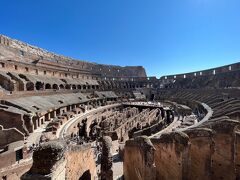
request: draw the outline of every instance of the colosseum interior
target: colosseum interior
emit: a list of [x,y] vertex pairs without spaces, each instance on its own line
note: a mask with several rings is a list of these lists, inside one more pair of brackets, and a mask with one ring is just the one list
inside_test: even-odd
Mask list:
[[143,66],[128,66],[124,67],[100,64],[77,60],[52,53],[40,48],[0,35],[0,42],[0,179],[5,180],[43,180],[47,179],[58,180],[87,180],[96,179],[109,180],[114,179],[137,180],[199,180],[222,179],[231,180],[240,179],[240,63],[230,64],[221,67],[182,74],[170,75],[159,78],[147,76]]

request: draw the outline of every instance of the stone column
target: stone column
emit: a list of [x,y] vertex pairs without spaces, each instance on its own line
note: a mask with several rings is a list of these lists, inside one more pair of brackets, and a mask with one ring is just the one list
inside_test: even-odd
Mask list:
[[173,132],[169,133],[163,134],[159,137],[157,137],[151,140],[156,150],[154,154],[156,169],[156,179],[159,180],[187,179],[188,165],[188,153],[190,144],[189,142],[189,138],[186,133],[180,132]]
[[213,132],[211,129],[205,128],[194,128],[196,129],[191,129],[184,131],[189,137],[191,144],[189,151],[188,172],[188,179],[201,180],[199,179],[210,180],[211,178],[211,160],[213,149],[214,142],[213,139]]
[[216,121],[211,122],[211,121],[205,126],[212,129],[213,129],[215,133],[214,133],[213,137],[214,145],[214,151],[212,155],[212,170],[211,179],[236,179],[236,175],[234,161],[234,155],[235,149],[234,145],[235,137],[236,136],[234,130],[239,124],[239,122],[234,120],[232,120],[225,118],[227,119],[219,119]]
[[146,136],[141,136],[127,141],[125,146],[124,149],[124,165],[123,163],[124,179],[127,180],[137,179],[140,180],[156,180],[156,174],[155,159],[154,155],[155,151],[155,149],[149,138]]
[[66,145],[62,142],[58,141],[51,141],[41,145],[34,151],[33,156],[33,164],[30,170],[21,177],[21,180],[65,180],[66,172],[66,163],[65,156],[64,154],[66,149]]
[[111,151],[112,143],[111,137],[107,136],[104,136],[102,140],[102,149],[101,166],[101,180],[113,180],[113,176],[112,163],[112,155]]

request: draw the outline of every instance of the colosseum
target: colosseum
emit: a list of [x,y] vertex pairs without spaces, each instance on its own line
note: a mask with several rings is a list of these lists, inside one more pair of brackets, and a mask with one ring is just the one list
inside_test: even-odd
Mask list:
[[0,176],[1,180],[43,180],[47,179],[58,180],[92,180],[96,179],[107,180],[117,179],[134,180],[199,180],[222,179],[231,180],[240,179],[240,63],[230,64],[221,67],[182,74],[167,75],[159,78],[147,76],[143,66],[120,66],[99,64],[75,59],[52,53],[40,48],[0,35]]

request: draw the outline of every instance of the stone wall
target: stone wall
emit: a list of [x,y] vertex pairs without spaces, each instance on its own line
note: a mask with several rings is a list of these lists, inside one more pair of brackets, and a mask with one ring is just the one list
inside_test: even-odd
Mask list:
[[83,146],[79,146],[75,145],[73,146],[69,146],[66,155],[67,164],[66,167],[66,179],[70,180],[74,180],[79,179],[84,175],[84,173],[88,172],[92,180],[95,176],[96,178],[96,165],[94,159],[94,154],[92,149],[90,145]]
[[66,146],[65,142],[57,141],[51,141],[41,145],[34,151],[33,156],[33,164],[30,170],[21,177],[22,180],[42,180],[46,179],[59,180],[65,180],[66,172],[66,161],[67,163],[65,156]]
[[[238,131],[239,121],[232,120],[227,117],[222,117],[220,118],[212,119],[194,128],[190,128],[182,132],[178,131],[169,133],[165,133],[147,140],[152,144],[152,148],[156,150],[151,152],[151,156],[143,161],[144,153],[147,151],[141,151],[143,144],[139,143],[139,139],[130,140],[126,142],[124,157],[124,177],[127,179],[139,178],[138,175],[143,175],[148,168],[148,164],[146,162],[151,161],[156,167],[152,172],[156,172],[154,179],[199,179],[239,179],[239,144],[239,129]],[[137,168],[131,168],[132,165]],[[134,163],[139,162],[141,163]]]
[[0,123],[3,127],[3,128],[7,129],[12,128],[17,128],[20,132],[25,133],[26,133],[26,128],[23,120],[23,116],[22,114],[12,113],[14,112],[9,112],[5,110],[1,110],[0,108],[0,119],[1,123]]
[[127,141],[125,146],[124,149],[124,164],[123,168],[124,174],[124,179],[126,180],[130,180],[134,179],[139,180],[153,180],[157,177],[155,173],[156,169],[154,163],[154,153],[155,149],[153,145],[150,140],[146,137],[142,136],[143,137],[138,137],[133,140],[131,140]]
[[186,179],[187,173],[188,148],[189,144],[188,143],[188,138],[185,134],[179,133],[173,133],[169,134],[163,134],[159,139],[153,140],[152,139],[153,145],[156,150],[154,154],[154,160],[156,167],[156,175],[157,179]]
[[66,180],[64,179],[72,180],[81,179],[82,176],[85,176],[86,172],[88,172],[90,176],[90,179],[94,179],[96,176],[96,167],[94,159],[94,155],[90,144],[86,145],[78,145],[68,144],[67,145],[65,141],[56,140],[50,141],[42,144],[34,151],[33,156],[33,164],[30,170],[24,174],[21,178],[23,180],[42,180],[46,179],[59,180]]
[[230,64],[225,66],[219,67],[214,68],[200,71],[193,72],[181,74],[171,75],[169,75],[161,77],[162,80],[174,80],[178,79],[193,78],[199,77],[203,76],[216,75],[224,73],[228,73],[228,72],[240,70],[240,63],[233,63],[235,64]]
[[[3,166],[6,168],[1,169],[0,172],[0,178],[6,177],[7,179],[12,180],[19,180],[23,174],[27,172],[31,167],[32,165],[32,161],[28,161],[28,162],[21,163],[19,164],[15,164],[11,166],[6,166],[6,164]],[[15,156],[15,152],[13,155]],[[12,158],[11,156],[10,158]]]
[[24,134],[19,131],[15,128],[10,128],[12,129],[3,129],[1,130],[0,128],[0,147],[5,146],[11,143],[18,141],[23,141],[24,139]]
[[0,44],[1,44],[7,47],[8,52],[5,53],[5,54],[7,58],[11,58],[15,57],[17,59],[21,60],[28,59],[31,61],[35,60],[35,62],[42,62],[41,64],[43,65],[47,63],[48,65],[59,66],[64,65],[68,67],[71,71],[77,70],[81,70],[84,73],[89,72],[93,74],[98,74],[102,76],[103,78],[108,77],[146,77],[146,73],[144,68],[141,66],[127,66],[125,67],[109,65],[103,65],[85,61],[81,60],[81,61],[68,57],[49,52],[41,48],[36,47],[20,41],[1,35],[0,36]]

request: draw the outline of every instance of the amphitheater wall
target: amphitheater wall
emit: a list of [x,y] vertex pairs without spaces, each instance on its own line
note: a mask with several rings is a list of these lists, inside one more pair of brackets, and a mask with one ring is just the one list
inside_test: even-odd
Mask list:
[[188,165],[187,178],[190,179],[194,179],[198,180],[203,179],[207,180],[211,178],[211,167],[212,161],[211,156],[212,158],[212,152],[214,151],[213,132],[211,129],[204,128],[202,129],[194,129],[185,131],[185,132],[189,137],[191,144],[189,147],[189,154]]
[[172,133],[170,134],[165,134],[159,138],[155,139],[151,139],[152,142],[156,150],[154,154],[154,158],[156,167],[156,179],[165,179],[163,180],[172,179],[186,179],[187,175],[188,160],[189,140],[188,136],[186,134],[182,133]]
[[[146,172],[140,167],[146,166],[146,162],[150,160],[155,163],[156,169],[156,179],[231,179],[238,179],[240,172],[239,168],[240,160],[238,153],[239,149],[239,122],[234,120],[226,119],[222,119],[210,120],[196,128],[190,128],[182,132],[180,131],[162,134],[160,137],[155,137],[151,138],[151,142],[155,150],[153,153],[155,157],[143,160],[144,155],[141,152],[142,144],[140,144],[138,139],[133,139],[126,142],[124,153],[124,167],[127,177],[137,177],[137,174],[143,174]],[[136,161],[141,163],[135,165],[138,167],[138,171],[130,169],[131,163]]]
[[16,128],[23,133],[25,133],[25,131],[23,127],[24,125],[23,119],[23,115],[22,114],[14,113],[8,111],[0,110],[1,124],[2,125],[4,129],[15,128]]
[[94,154],[92,149],[90,145],[76,146],[78,145],[71,146],[71,144],[68,148],[68,150],[66,153],[66,158],[67,162],[66,169],[66,179],[72,180],[79,179],[84,175],[85,172],[85,175],[87,171],[93,180],[96,175],[96,165],[94,159]]
[[[0,173],[0,177],[2,178],[5,177],[6,179],[13,180],[19,180],[23,174],[27,172],[31,167],[32,165],[32,161],[29,161],[29,162],[17,164],[10,166],[5,166],[8,164],[4,164],[5,169],[4,167]],[[14,154],[11,155],[15,156],[15,152]]]
[[[87,118],[87,130],[86,128],[87,132],[85,133],[89,134],[90,130],[90,126],[93,121],[94,120],[98,118],[99,114],[100,113],[106,110],[111,111],[115,108],[120,107],[120,104],[111,104],[113,105],[109,105],[105,108],[102,108],[98,110],[93,110],[93,111],[88,113]],[[67,133],[66,131],[67,136],[68,136],[72,134],[76,134],[78,131],[78,127],[77,129],[78,123],[82,122],[83,119],[87,117],[81,117],[79,118],[72,123],[69,127]]]
[[124,149],[124,165],[123,169],[124,173],[124,178],[127,180],[135,179],[144,180],[144,179],[153,180],[156,178],[154,162],[154,148],[152,144],[148,138],[143,136],[135,139],[135,141],[131,140],[127,141],[125,146]]
[[10,128],[12,129],[4,129],[0,130],[0,147],[4,146],[11,143],[18,141],[23,141],[24,139],[24,134],[19,131],[15,128]]
[[201,76],[215,75],[221,73],[225,73],[238,70],[240,69],[240,63],[234,63],[236,64],[232,64],[225,66],[215,68],[201,71],[191,72],[192,73],[179,74],[167,76],[164,76],[159,79],[163,80],[171,80],[187,78],[193,78]]
[[8,152],[1,153],[0,156],[1,161],[0,162],[0,168],[3,168],[11,165],[15,163],[16,161],[16,156],[15,151],[6,151]]
[[236,179],[235,165],[234,159],[234,155],[236,152],[235,143],[236,139],[235,130],[238,126],[239,122],[232,120],[228,120],[226,121],[220,121],[213,123],[211,123],[207,126],[212,128],[215,132],[213,135],[214,146],[214,150],[211,158],[212,160],[212,174],[211,178],[214,179],[220,179],[224,178],[229,179]]

